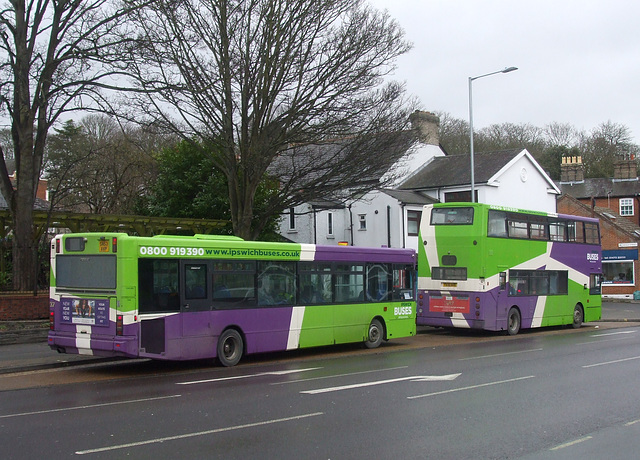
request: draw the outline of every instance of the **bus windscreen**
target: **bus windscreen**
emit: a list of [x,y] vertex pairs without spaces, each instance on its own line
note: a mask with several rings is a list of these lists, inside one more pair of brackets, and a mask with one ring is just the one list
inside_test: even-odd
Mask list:
[[473,225],[474,209],[470,207],[468,208],[454,207],[456,208],[436,208],[432,209],[431,218],[431,225]]
[[75,289],[116,289],[116,255],[58,255],[56,259],[56,286],[61,287]]

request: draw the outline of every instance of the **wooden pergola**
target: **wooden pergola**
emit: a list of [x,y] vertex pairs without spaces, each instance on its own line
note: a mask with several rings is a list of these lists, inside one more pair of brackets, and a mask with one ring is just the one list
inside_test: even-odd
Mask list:
[[[230,229],[230,222],[225,220],[182,218],[173,218],[125,215],[90,214],[67,212],[33,210],[33,217],[36,234],[38,238],[51,229],[68,229],[72,232],[120,232],[144,236],[149,236],[165,234],[203,234],[222,233],[226,229]],[[12,230],[12,221],[9,210],[0,210],[0,237],[5,238]]]

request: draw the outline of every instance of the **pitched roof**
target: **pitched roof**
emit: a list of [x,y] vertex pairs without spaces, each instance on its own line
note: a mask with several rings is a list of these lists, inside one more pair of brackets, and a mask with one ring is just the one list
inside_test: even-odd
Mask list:
[[579,182],[561,182],[557,183],[562,192],[576,198],[591,198],[614,197],[625,197],[640,195],[640,181],[636,178],[628,180],[618,180],[611,178],[589,178]]
[[[400,185],[400,189],[406,190],[417,189],[423,189],[427,187],[449,187],[466,185],[471,183],[470,170],[470,159],[468,155],[451,155],[435,158],[424,168],[416,173]],[[523,148],[479,153],[474,154],[474,184],[486,183],[507,164],[523,151]]]
[[[33,209],[36,210],[44,211],[48,211],[50,209],[49,202],[46,201],[39,198],[36,198]],[[9,209],[8,205],[3,195],[0,192],[0,209]]]
[[628,219],[622,216],[611,209],[597,206],[592,207],[578,200],[573,196],[564,193],[559,199],[561,200],[565,199],[571,202],[573,206],[580,208],[584,211],[581,215],[595,217],[609,224],[619,231],[623,232],[635,239],[640,239],[640,227]]
[[421,205],[438,203],[439,201],[431,197],[418,192],[411,191],[407,190],[400,190],[384,189],[383,192],[388,195],[394,198],[400,202],[406,205]]

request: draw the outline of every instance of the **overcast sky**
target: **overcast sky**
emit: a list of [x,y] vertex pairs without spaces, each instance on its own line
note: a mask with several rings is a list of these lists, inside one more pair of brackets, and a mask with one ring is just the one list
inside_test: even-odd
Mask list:
[[415,47],[400,59],[393,79],[406,82],[408,92],[419,98],[425,110],[449,112],[454,117],[468,120],[468,78],[514,66],[520,69],[514,72],[486,77],[473,81],[473,108],[474,128],[479,129],[495,123],[530,123],[541,128],[552,122],[569,123],[578,129],[589,131],[606,121],[622,124],[629,128],[635,143],[640,144],[640,2],[631,0],[369,0],[376,8],[386,9],[400,24]]

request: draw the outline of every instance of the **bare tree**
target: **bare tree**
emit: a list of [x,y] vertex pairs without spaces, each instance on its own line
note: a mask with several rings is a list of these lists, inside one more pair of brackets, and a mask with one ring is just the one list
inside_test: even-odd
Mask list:
[[478,131],[478,139],[476,142],[478,151],[485,151],[516,148],[527,148],[532,155],[537,156],[544,150],[545,144],[543,136],[543,131],[539,128],[527,123],[513,124],[515,123],[503,123],[491,125]]
[[614,163],[619,160],[626,159],[637,158],[640,149],[637,145],[632,143],[632,139],[630,131],[628,127],[624,125],[607,121],[592,130],[589,135],[584,136],[581,143],[581,148],[585,165],[585,173],[586,177],[612,177],[614,170]]
[[[401,28],[385,13],[374,10],[359,0],[159,0],[153,8],[137,11],[137,23],[141,31],[140,40],[130,55],[138,73],[138,82],[149,98],[139,100],[140,106],[155,123],[205,145],[216,144],[214,164],[227,177],[234,234],[245,238],[254,239],[269,217],[311,197],[346,196],[338,192],[347,189],[350,196],[375,187],[377,179],[408,146],[403,131],[414,108],[404,97],[404,86],[392,82],[384,84],[384,78],[393,70],[396,58],[410,49]],[[255,211],[254,200],[257,187],[267,176],[280,182],[279,192],[260,215]]]
[[444,112],[436,112],[440,120],[439,129],[439,135],[440,143],[448,154],[456,155],[459,154],[469,154],[470,150],[469,123],[465,120],[453,117],[450,113]]
[[139,129],[122,130],[120,125],[113,119],[107,116],[94,114],[84,117],[79,125],[70,121],[50,136],[47,148],[47,158],[46,173],[50,184],[52,204],[58,209],[80,212],[122,214],[133,213],[136,205],[154,176],[154,162],[151,151],[140,150],[139,145],[145,144],[149,138],[143,130]]
[[547,141],[548,147],[564,147],[569,148],[578,146],[582,134],[574,127],[571,124],[567,123],[552,122],[544,127],[543,131]]
[[126,0],[113,1],[103,0],[9,0],[0,12],[0,105],[11,121],[11,134],[15,161],[16,181],[12,184],[5,159],[5,149],[0,145],[0,189],[6,200],[12,215],[14,232],[13,253],[14,289],[34,289],[36,272],[36,250],[31,214],[42,169],[44,151],[48,132],[61,115],[69,111],[85,109],[91,102],[104,100],[97,89],[110,87],[108,78],[123,72],[120,66],[121,47],[126,40],[114,32],[125,25],[127,14],[138,2]]

